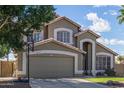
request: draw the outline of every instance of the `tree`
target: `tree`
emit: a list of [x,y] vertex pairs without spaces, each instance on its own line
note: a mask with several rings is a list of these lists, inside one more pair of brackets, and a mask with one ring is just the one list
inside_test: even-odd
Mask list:
[[120,24],[124,23],[124,5],[122,5],[122,9],[119,10],[120,14],[117,18],[119,22],[119,24]]
[[120,63],[123,61],[124,61],[124,56],[118,56],[117,59]]
[[8,46],[7,45],[3,45],[1,46],[0,44],[0,57],[2,57],[6,55],[8,52],[9,54],[9,50],[10,50]]
[[[120,14],[117,18],[119,22],[119,24],[120,24],[124,23],[124,5],[122,5],[122,9],[119,10]],[[124,61],[124,56],[119,56],[118,55],[117,60],[120,62]]]
[[46,5],[44,6],[36,6],[38,5],[32,6],[33,5],[25,6],[20,6],[16,5],[12,6],[6,5],[1,5],[0,8],[0,58],[8,53],[10,49],[17,52],[18,51],[22,50],[25,44],[23,40],[23,36],[28,34],[30,31],[34,30],[38,31],[42,29],[45,23],[47,23],[55,17],[55,10],[53,6]]

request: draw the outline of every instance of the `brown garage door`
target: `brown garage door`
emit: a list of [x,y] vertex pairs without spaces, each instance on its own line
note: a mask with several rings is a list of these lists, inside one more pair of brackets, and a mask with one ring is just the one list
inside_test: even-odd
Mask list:
[[73,75],[73,69],[74,71],[73,64],[73,57],[69,57],[55,56],[31,56],[30,59],[30,77],[39,78],[52,78],[67,77],[72,77]]

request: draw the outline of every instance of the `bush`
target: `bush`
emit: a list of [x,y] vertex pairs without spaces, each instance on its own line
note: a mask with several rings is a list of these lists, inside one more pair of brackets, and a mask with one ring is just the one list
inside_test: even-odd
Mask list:
[[116,74],[116,73],[112,67],[112,69],[110,68],[105,70],[105,74],[107,74],[107,76],[115,76]]
[[117,81],[108,80],[106,83],[106,84],[111,86],[113,85],[117,85],[121,84]]
[[97,71],[96,76],[104,76],[104,72],[98,72]]

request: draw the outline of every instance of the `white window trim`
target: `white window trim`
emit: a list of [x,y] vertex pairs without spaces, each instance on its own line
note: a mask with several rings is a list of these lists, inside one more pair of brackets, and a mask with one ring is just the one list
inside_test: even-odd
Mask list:
[[105,72],[105,70],[96,70],[96,73],[101,72]]
[[70,40],[70,43],[66,43],[69,44],[73,44],[73,30],[66,28],[57,28],[55,29],[54,30],[54,39],[57,40],[57,32],[62,31],[66,31],[70,33],[70,38],[69,36]]
[[[34,32],[34,34],[40,33],[41,35],[41,40],[45,39],[44,38],[44,34],[43,36],[44,32],[42,31],[40,32]],[[38,40],[37,42],[39,42]]]
[[100,55],[110,56],[111,60],[111,68],[115,67],[114,66],[113,61],[113,55],[109,53],[103,52],[99,52],[95,54],[97,55],[95,56]]
[[86,42],[90,42],[92,45],[92,73],[94,77],[96,74],[96,45],[95,41],[94,41],[91,39],[85,38],[87,39],[84,39],[80,40],[80,49],[83,50],[83,43]]

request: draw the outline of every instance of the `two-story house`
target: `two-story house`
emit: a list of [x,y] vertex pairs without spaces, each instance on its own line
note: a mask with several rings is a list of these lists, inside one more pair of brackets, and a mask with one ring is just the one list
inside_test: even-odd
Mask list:
[[[44,30],[41,32],[35,32],[34,35],[34,40],[35,42],[34,47],[34,51],[30,53],[30,61],[29,65],[30,69],[30,77],[37,78],[51,78],[80,76],[87,75],[91,75],[95,76],[97,72],[103,72],[108,68],[114,68],[115,58],[115,56],[118,54],[105,46],[101,44],[96,41],[100,36],[94,32],[90,30],[81,30],[81,26],[67,17],[57,17],[57,18],[51,21],[47,24],[45,26]],[[22,74],[26,75],[26,73],[27,65],[26,67],[27,61],[26,52],[21,52],[20,54],[19,52],[18,67],[18,71]]]

